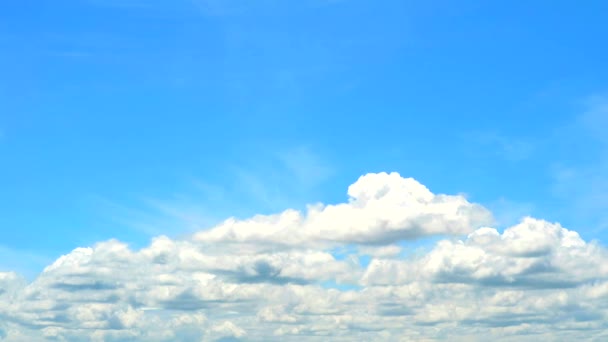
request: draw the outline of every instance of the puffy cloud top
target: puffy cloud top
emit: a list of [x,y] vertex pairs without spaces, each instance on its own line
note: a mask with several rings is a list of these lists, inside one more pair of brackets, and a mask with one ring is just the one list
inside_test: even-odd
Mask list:
[[194,239],[200,242],[222,243],[237,242],[298,246],[341,244],[388,244],[403,240],[415,239],[431,235],[446,235],[465,234],[480,226],[490,224],[492,220],[490,212],[480,205],[469,203],[463,196],[434,195],[424,186],[411,178],[403,178],[397,173],[366,174],[348,188],[349,202],[335,205],[322,205],[310,206],[306,215],[294,210],[288,210],[280,214],[267,216],[257,216],[249,220],[241,221],[231,219],[216,228],[196,234]]

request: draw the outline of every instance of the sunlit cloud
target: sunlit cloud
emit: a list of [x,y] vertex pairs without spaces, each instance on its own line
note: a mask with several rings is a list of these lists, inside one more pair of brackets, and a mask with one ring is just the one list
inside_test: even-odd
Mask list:
[[[133,340],[160,341],[209,341],[392,340],[477,339],[569,339],[576,335],[599,339],[605,338],[608,304],[608,251],[597,243],[584,241],[577,232],[544,220],[528,217],[502,231],[493,229],[490,211],[457,195],[435,194],[412,178],[405,178],[396,173],[366,174],[349,187],[347,203],[310,206],[305,213],[292,209],[273,215],[260,215],[247,219],[231,219],[181,240],[158,235],[146,247],[136,250],[117,240],[102,241],[90,247],[80,247],[50,263],[31,283],[14,272],[0,273],[0,336],[7,341],[66,340],[118,341]],[[424,252],[404,257],[405,242],[439,236],[444,237]],[[363,255],[372,259],[363,263]]]

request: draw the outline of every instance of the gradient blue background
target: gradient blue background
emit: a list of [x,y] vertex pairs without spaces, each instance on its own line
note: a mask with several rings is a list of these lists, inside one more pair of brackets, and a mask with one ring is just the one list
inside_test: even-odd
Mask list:
[[563,224],[580,232],[584,239],[607,240],[608,217],[608,141],[602,133],[608,128],[607,1],[328,1],[93,0],[21,1],[0,3],[0,269],[35,274],[43,265],[76,247],[111,238],[121,239],[136,247],[146,245],[152,235],[163,234],[176,237],[209,227],[228,216],[244,217],[258,213],[271,213],[320,201],[328,204],[346,200],[346,187],[366,172],[393,171],[416,178],[436,193],[461,194],[492,209],[501,228],[528,214]]

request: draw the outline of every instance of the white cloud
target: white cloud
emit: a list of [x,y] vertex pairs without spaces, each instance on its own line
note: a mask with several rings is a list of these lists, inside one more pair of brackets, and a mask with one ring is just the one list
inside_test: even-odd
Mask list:
[[565,229],[558,225],[526,217],[521,223],[507,229],[501,234],[493,228],[480,228],[468,236],[465,240],[451,241],[445,240],[438,243],[432,251],[416,260],[393,260],[376,259],[371,262],[362,279],[365,285],[406,284],[415,281],[423,280],[434,283],[463,284],[472,284],[484,287],[508,287],[529,289],[544,288],[570,288],[594,280],[608,278],[608,267],[605,263],[608,259],[608,255],[604,249],[593,243],[585,243],[576,232]]
[[213,229],[195,234],[195,240],[202,243],[246,243],[286,245],[292,246],[347,243],[368,244],[387,244],[402,240],[413,239],[431,235],[448,234],[467,234],[477,227],[491,222],[491,215],[486,209],[478,205],[469,203],[463,196],[436,195],[412,178],[403,178],[397,173],[380,173],[364,175],[348,188],[349,202],[335,205],[320,205],[310,206],[306,214],[293,210],[288,210],[276,215],[259,216],[243,221],[231,219]]
[[[144,249],[135,250],[115,239],[75,250],[52,263],[30,284],[14,273],[0,273],[0,341],[78,341],[205,341],[398,340],[540,340],[605,339],[608,328],[608,253],[603,246],[583,241],[578,234],[557,224],[529,217],[502,232],[483,226],[491,220],[488,211],[458,196],[436,195],[414,180],[383,173],[365,175],[349,188],[348,203],[311,207],[306,214],[291,210],[276,215],[255,217],[244,221],[230,220],[208,231],[199,232],[190,239],[175,240],[159,235]],[[399,240],[425,237],[431,235],[447,236],[427,252],[406,257]],[[357,260],[364,254],[373,258],[365,267]],[[347,251],[344,257],[330,253],[341,248]]]
[[26,283],[25,279],[21,277],[15,272],[0,272],[0,296],[5,297],[9,297],[13,295],[17,292],[19,288],[23,287]]

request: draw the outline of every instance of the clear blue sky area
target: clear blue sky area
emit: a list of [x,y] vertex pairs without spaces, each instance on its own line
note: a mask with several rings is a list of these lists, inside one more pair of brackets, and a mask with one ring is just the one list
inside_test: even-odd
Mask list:
[[101,240],[117,238],[136,247],[146,245],[151,237],[160,234],[176,237],[209,227],[230,216],[245,217],[258,213],[271,213],[316,202],[333,203],[347,200],[346,188],[366,172],[393,171],[416,179],[436,193],[464,194],[492,210],[501,229],[528,214],[556,222],[578,231],[584,239],[607,242],[608,214],[608,79],[608,2],[604,1],[277,1],[25,0],[0,3],[0,269],[37,272],[57,256]]

